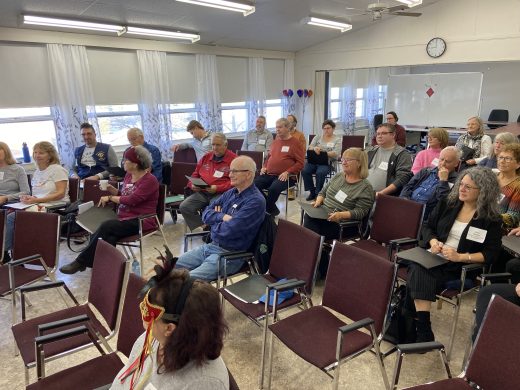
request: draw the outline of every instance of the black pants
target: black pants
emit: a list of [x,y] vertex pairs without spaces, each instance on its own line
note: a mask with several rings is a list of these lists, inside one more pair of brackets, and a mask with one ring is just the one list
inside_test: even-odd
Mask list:
[[[266,212],[271,213],[276,210],[277,210],[276,203],[281,193],[286,190],[288,185],[286,181],[281,181],[278,179],[278,175],[273,175],[265,174],[256,177],[254,183],[260,191],[267,189],[266,204]],[[289,186],[294,186],[296,180],[292,179],[288,179],[289,181]]]
[[94,261],[94,257],[97,244],[99,238],[114,246],[121,239],[139,233],[139,226],[138,219],[133,219],[124,221],[114,220],[110,220],[103,223],[101,225],[98,229],[91,237],[88,246],[80,253],[76,259],[80,263],[88,267],[92,267]]
[[505,268],[506,272],[508,272],[512,274],[512,282],[515,284],[520,283],[520,258],[514,258],[509,260],[506,264]]
[[408,267],[408,278],[407,282],[408,294],[412,299],[416,299],[430,301],[434,302],[436,299],[436,294],[442,291],[445,282],[460,279],[461,271],[461,265],[453,263],[431,269],[427,269],[418,264],[411,262]]

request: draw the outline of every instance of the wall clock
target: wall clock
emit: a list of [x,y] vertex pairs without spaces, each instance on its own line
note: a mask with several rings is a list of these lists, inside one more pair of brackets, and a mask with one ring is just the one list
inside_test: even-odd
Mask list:
[[433,58],[437,58],[444,54],[445,50],[446,52],[447,45],[444,39],[438,37],[434,37],[436,38],[432,38],[427,44],[426,47],[426,51],[429,56]]

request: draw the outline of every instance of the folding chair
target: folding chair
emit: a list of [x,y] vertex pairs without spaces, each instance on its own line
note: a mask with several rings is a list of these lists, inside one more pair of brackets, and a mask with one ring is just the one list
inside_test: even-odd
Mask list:
[[[100,240],[97,245],[87,303],[80,305],[62,281],[41,285],[30,286],[21,289],[22,322],[12,327],[13,336],[24,364],[26,385],[29,383],[29,368],[36,366],[35,338],[52,331],[68,329],[83,323],[101,342],[107,351],[113,352],[106,341],[115,335],[119,327],[123,302],[128,276],[129,265],[122,253],[108,243]],[[76,306],[66,308],[61,310],[28,320],[25,317],[25,294],[54,287],[63,287]],[[90,338],[83,334],[62,341],[43,346],[44,359],[49,361],[92,345]],[[96,316],[93,307],[101,315],[107,326],[106,328]]]
[[[483,323],[476,340],[474,348],[463,372],[457,378],[453,378],[445,361],[448,379],[409,388],[419,390],[458,390],[487,389],[514,390],[520,388],[520,377],[518,373],[518,352],[520,348],[520,307],[513,304],[498,296],[493,296],[488,307]],[[403,358],[406,354],[421,353],[434,349],[438,349],[438,343],[425,343],[419,348],[414,348],[414,344],[399,345],[397,359],[396,368],[394,372],[393,389],[396,388],[399,378],[399,372]]]
[[[49,343],[59,342],[69,337],[76,332],[78,328],[39,337],[36,340],[38,381],[28,386],[27,390],[41,390],[61,387],[66,389],[85,390],[96,388],[111,383],[124,365],[117,353],[119,352],[128,358],[134,343],[143,332],[143,328],[139,306],[140,301],[137,297],[147,281],[134,274],[130,274],[126,291],[121,319],[122,326],[120,327],[117,338],[116,351],[109,354],[100,349],[101,356],[92,359],[49,376],[45,378],[45,367],[43,355],[43,346]],[[84,333],[90,332],[88,328],[84,325],[80,326]],[[94,340],[95,336],[91,335]]]
[[[385,386],[388,390],[389,385],[379,347],[394,280],[395,276],[395,268],[393,264],[367,252],[351,246],[335,242],[332,253],[329,269],[325,283],[322,304],[303,311],[269,325],[271,332],[268,389],[271,385],[274,335],[292,351],[333,378],[333,388],[337,390],[339,383],[339,371],[341,364],[365,352],[373,349],[377,358]],[[348,325],[333,314],[328,308],[355,321]],[[369,334],[359,331],[362,327],[369,330]],[[264,373],[261,372],[261,389],[263,385]],[[273,318],[278,314],[273,309]],[[275,302],[277,298],[277,291],[275,290]],[[335,369],[335,374],[328,373]],[[262,360],[266,359],[264,352]]]
[[[83,185],[83,190],[82,199],[83,203],[90,202],[88,201],[93,201],[94,205],[98,204],[101,197],[104,196],[110,195],[110,192],[107,190],[101,190],[99,186],[99,181],[95,180],[84,180]],[[109,181],[109,184],[118,189],[118,182],[114,181]]]
[[[59,237],[60,219],[59,214],[17,211],[16,214],[12,252],[12,261],[0,267],[0,298],[11,293],[12,324],[16,323],[16,291],[22,287],[46,278],[56,282],[55,273],[58,265],[59,249]],[[35,267],[28,268],[24,266],[28,264]],[[5,222],[0,223],[3,231]],[[3,210],[1,215],[5,217]],[[2,239],[4,234],[2,231]]]
[[80,188],[80,182],[79,178],[69,178],[69,194],[70,202],[72,203],[76,202],[79,198]]
[[228,143],[227,148],[234,153],[235,153],[241,149],[243,142],[244,139],[243,138],[239,139],[233,138],[228,138],[227,141]]
[[[118,241],[116,245],[122,246],[127,259],[138,260],[131,248],[139,248],[139,260],[141,271],[141,275],[144,275],[143,250],[143,239],[157,232],[161,235],[166,245],[166,241],[162,226],[164,222],[165,209],[166,187],[165,185],[159,185],[159,195],[157,203],[156,213],[144,215],[138,217],[139,227],[139,232],[138,234],[123,238]],[[144,227],[144,223],[148,220],[155,220],[156,228],[146,229]]]
[[251,157],[254,161],[256,165],[257,169],[257,174],[261,169],[263,164],[264,158],[264,153],[259,151],[248,151],[238,150],[236,155],[243,155]]
[[193,148],[189,148],[181,150],[177,150],[173,155],[173,160],[174,162],[178,162],[191,163],[196,164],[197,162],[196,154]]
[[[195,171],[196,165],[195,163],[191,163],[179,162],[174,161],[172,164],[170,186],[170,196],[184,195],[188,180],[185,176],[190,176]],[[177,220],[177,214],[179,210],[179,206],[184,198],[180,200],[165,200],[165,206],[166,210],[170,212],[174,224]]]

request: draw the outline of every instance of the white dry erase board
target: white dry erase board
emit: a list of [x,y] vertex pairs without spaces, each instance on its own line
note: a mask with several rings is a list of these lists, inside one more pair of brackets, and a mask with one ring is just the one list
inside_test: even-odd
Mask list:
[[430,127],[466,127],[467,119],[473,116],[478,116],[480,112],[481,93],[483,74],[479,72],[463,72],[457,73],[414,74],[400,75],[390,75],[389,79],[385,112],[395,111],[399,117],[399,123],[404,126],[411,125]]

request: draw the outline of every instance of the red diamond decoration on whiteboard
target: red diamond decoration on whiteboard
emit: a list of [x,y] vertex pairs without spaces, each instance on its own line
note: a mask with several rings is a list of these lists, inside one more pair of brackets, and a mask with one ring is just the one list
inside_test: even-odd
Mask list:
[[430,97],[435,93],[433,89],[430,87],[426,92],[426,93],[428,96],[429,97]]

